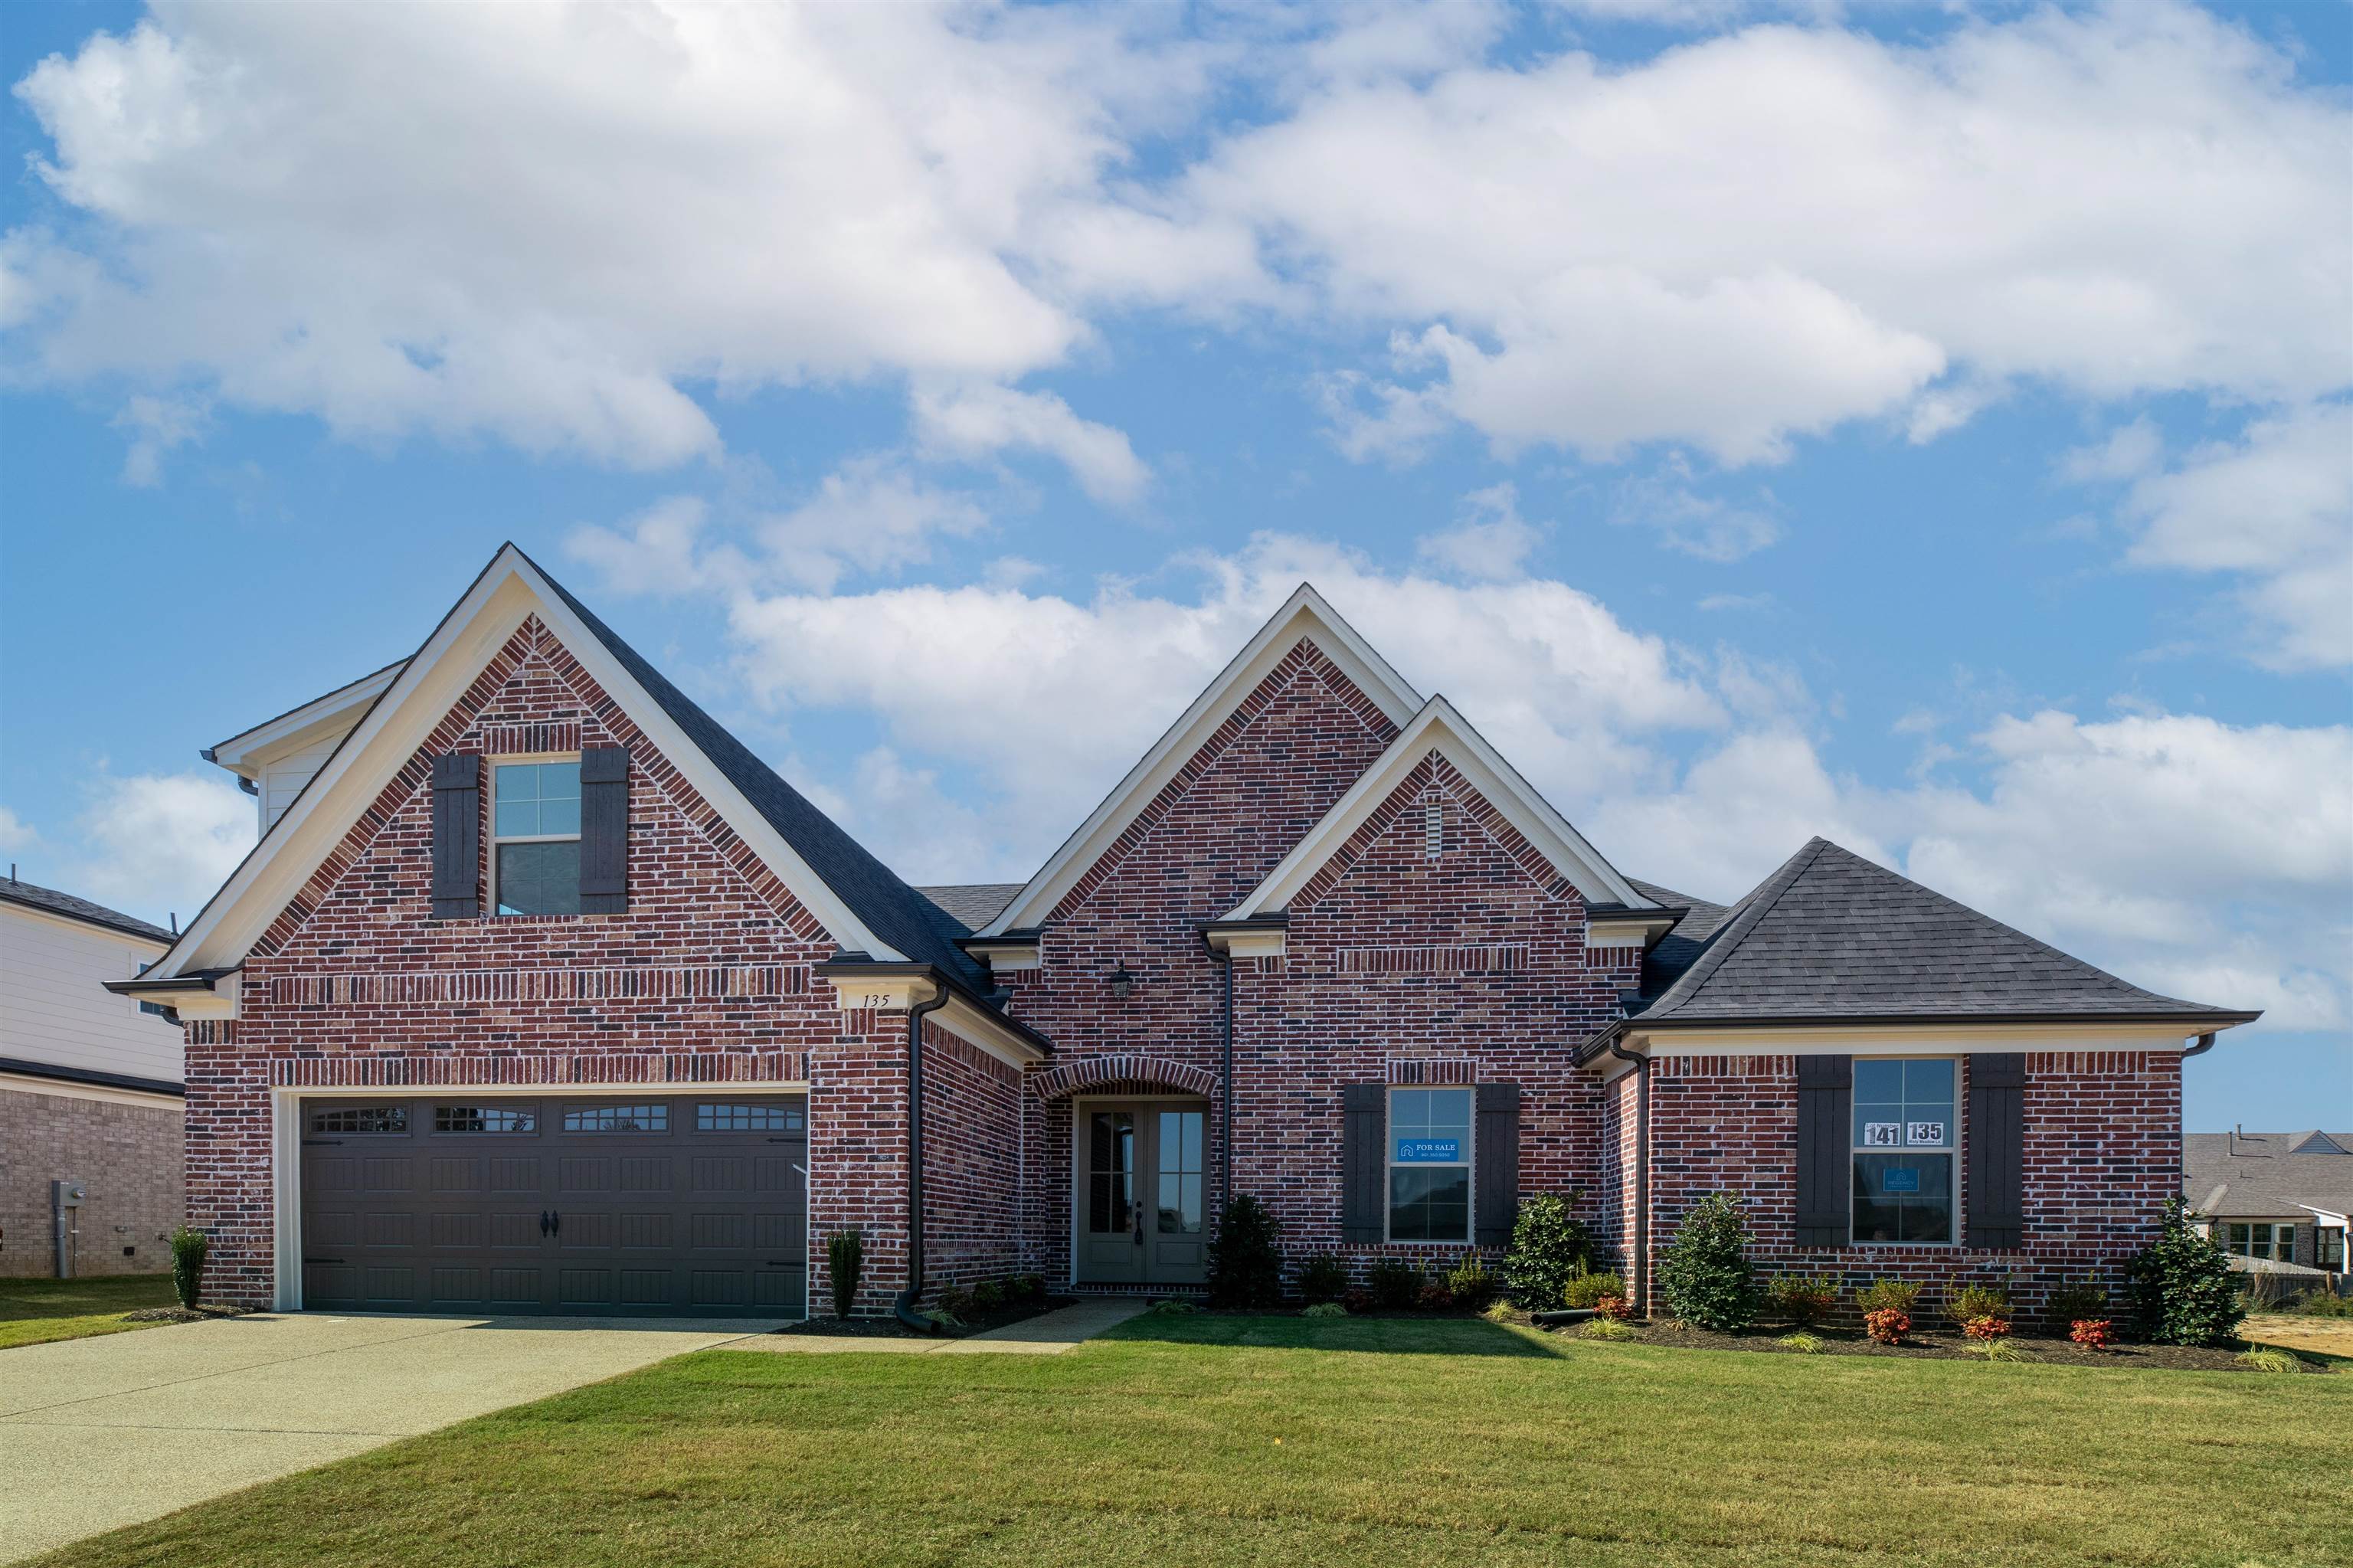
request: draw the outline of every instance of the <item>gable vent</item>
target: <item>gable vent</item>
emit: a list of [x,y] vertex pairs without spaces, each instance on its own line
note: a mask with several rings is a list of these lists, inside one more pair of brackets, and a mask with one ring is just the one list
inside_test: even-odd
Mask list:
[[1444,847],[1444,832],[1442,800],[1434,793],[1425,799],[1425,853],[1428,858],[1438,858],[1442,854]]

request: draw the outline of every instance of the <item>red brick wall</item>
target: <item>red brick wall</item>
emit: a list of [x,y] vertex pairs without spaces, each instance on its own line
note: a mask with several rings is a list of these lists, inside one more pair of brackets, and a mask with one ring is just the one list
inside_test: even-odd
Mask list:
[[[1579,1192],[1582,1218],[1599,1220],[1603,1095],[1598,1080],[1569,1066],[1574,1044],[1613,1016],[1618,991],[1632,987],[1638,949],[1587,948],[1585,906],[1577,891],[1442,758],[1418,767],[1293,903],[1284,957],[1244,961],[1237,969],[1235,1187],[1264,1198],[1282,1220],[1292,1256],[1341,1249],[1341,1090],[1345,1084],[1509,1083],[1521,1086],[1520,1192]],[[1399,1245],[1345,1249],[1355,1262],[1387,1254],[1451,1263],[1461,1249]],[[1440,805],[1442,853],[1427,854],[1427,806]]]
[[996,1281],[1025,1270],[1020,1237],[1024,1103],[1018,1069],[926,1022],[924,1033],[925,1271],[928,1288]]
[[[837,1011],[833,991],[809,972],[834,947],[817,921],[535,619],[519,630],[256,946],[242,975],[239,1021],[188,1028],[188,1210],[214,1236],[210,1277],[224,1298],[265,1303],[273,1293],[270,1086],[810,1080],[811,1225],[815,1235],[852,1222],[867,1225],[876,1296],[903,1270],[903,1202],[894,1199],[903,1167],[903,1019]],[[617,745],[631,751],[629,910],[616,916],[432,920],[430,756],[446,751],[505,754]]]
[[[1056,1042],[1058,1064],[1097,1054],[1135,1053],[1218,1072],[1222,979],[1198,925],[1226,913],[1279,862],[1385,748],[1397,731],[1380,710],[1311,643],[1303,641],[1277,665],[1063,899],[1046,924],[1039,969],[1001,975],[1018,1015]],[[1026,1248],[1034,1266],[1057,1281],[1070,1277],[1071,1134],[1068,1103],[1058,1100],[1029,1118]],[[1136,980],[1130,997],[1113,1001],[1106,978],[1122,964]],[[1222,1137],[1213,1102],[1210,1138]]]
[[[2154,1234],[2167,1198],[2179,1191],[2180,1062],[2170,1051],[2029,1052],[2023,1108],[2025,1245],[2016,1251],[1935,1246],[1859,1246],[1838,1249],[1799,1249],[1792,1244],[1797,1099],[1794,1057],[1784,1055],[1660,1057],[1652,1062],[1651,1187],[1653,1256],[1696,1199],[1716,1190],[1742,1194],[1758,1273],[1837,1274],[1850,1289],[1881,1275],[1921,1280],[1927,1303],[1956,1276],[2010,1276],[2020,1308],[2031,1315],[2055,1286],[2098,1268],[2113,1287],[2120,1285],[2119,1264]],[[1955,1160],[1959,1212],[1966,1215],[1968,1058],[1964,1054],[1957,1103],[1962,1147]]]

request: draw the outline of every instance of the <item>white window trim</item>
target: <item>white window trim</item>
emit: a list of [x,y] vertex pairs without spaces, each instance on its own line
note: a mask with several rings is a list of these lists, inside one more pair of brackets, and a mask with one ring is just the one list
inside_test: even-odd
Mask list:
[[[2293,1263],[2295,1231],[2299,1222],[2289,1220],[2221,1222],[2224,1228],[2223,1249],[2232,1255]],[[2242,1252],[2233,1244],[2232,1231],[2243,1228],[2248,1234],[2247,1251]],[[2255,1250],[2254,1230],[2259,1226],[2268,1232],[2261,1251]],[[2282,1257],[2280,1232],[2284,1229],[2288,1233],[2285,1241],[2287,1255]]]
[[548,916],[501,916],[498,895],[498,850],[503,844],[579,842],[584,835],[577,832],[568,834],[501,835],[497,831],[496,774],[499,767],[581,761],[582,753],[575,751],[501,755],[485,758],[488,838],[485,875],[485,908],[491,918],[543,918]]
[[[1961,1193],[1965,1144],[1961,1114],[1965,1097],[1962,1059],[1950,1057],[1953,1065],[1953,1100],[1948,1123],[1952,1134],[1950,1147],[1906,1146],[1894,1150],[1868,1147],[1853,1141],[1852,1089],[1850,1078],[1850,1155],[1848,1164],[1849,1246],[1862,1248],[1920,1248],[1963,1249],[1965,1239],[1962,1229]],[[1916,1147],[1919,1152],[1945,1155],[1951,1162],[1947,1183],[1947,1239],[1944,1241],[1873,1241],[1861,1239],[1855,1234],[1854,1208],[1857,1201],[1852,1191],[1853,1163],[1856,1155],[1902,1153]],[[1917,1055],[1857,1055],[1852,1059],[1854,1065],[1877,1059],[1909,1063],[1925,1059]]]
[[[1383,1238],[1386,1245],[1475,1249],[1478,1231],[1476,1164],[1477,1095],[1474,1087],[1467,1085],[1385,1085],[1382,1179]],[[1465,1171],[1467,1190],[1465,1235],[1460,1240],[1394,1237],[1391,1172],[1399,1167],[1394,1158],[1396,1139],[1393,1109],[1395,1096],[1399,1092],[1458,1092],[1468,1097],[1470,1109],[1467,1117],[1464,1157],[1459,1166]],[[1454,1169],[1454,1165],[1419,1161],[1408,1169]]]

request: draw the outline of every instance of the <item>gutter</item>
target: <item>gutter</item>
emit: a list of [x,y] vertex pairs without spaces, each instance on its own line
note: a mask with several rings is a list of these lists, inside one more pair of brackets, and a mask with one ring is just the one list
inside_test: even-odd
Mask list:
[[1222,1106],[1219,1140],[1220,1153],[1220,1213],[1229,1207],[1232,1200],[1232,1163],[1234,1022],[1234,981],[1232,955],[1211,948],[1210,952],[1220,963],[1223,1005],[1221,1012],[1220,1075]]
[[913,1307],[923,1288],[923,1022],[927,1015],[946,1004],[950,992],[943,986],[931,999],[910,1007],[908,1013],[908,1283],[893,1301],[893,1314],[903,1326],[922,1334],[937,1335],[940,1325],[916,1313]]
[[2210,1031],[2200,1035],[2197,1044],[2185,1049],[2181,1054],[2181,1059],[2186,1060],[2190,1057],[2201,1054],[2211,1050],[2216,1043],[2218,1036],[2216,1032]]
[[1636,1103],[1635,1233],[1629,1256],[1630,1305],[1648,1317],[1650,1209],[1648,1176],[1650,1131],[1649,1056],[1626,1050],[1612,1034],[1607,1046],[1609,1054],[1632,1065],[1636,1076]]

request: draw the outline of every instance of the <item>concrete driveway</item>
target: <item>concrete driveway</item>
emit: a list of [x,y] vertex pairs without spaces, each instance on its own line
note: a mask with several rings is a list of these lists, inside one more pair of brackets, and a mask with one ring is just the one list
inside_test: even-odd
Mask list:
[[0,1561],[15,1561],[100,1531],[156,1517],[200,1500],[519,1403],[772,1329],[772,1321],[511,1318],[496,1319],[262,1314],[0,1351]]

